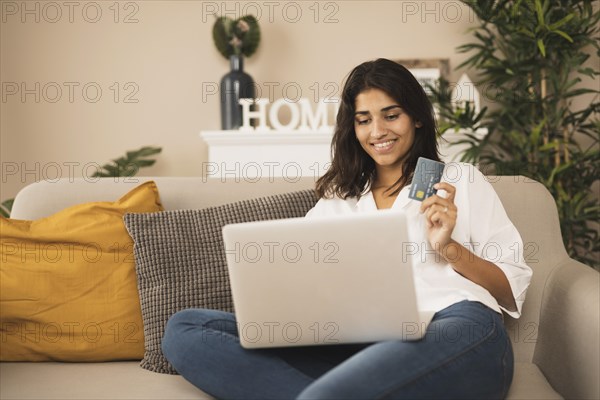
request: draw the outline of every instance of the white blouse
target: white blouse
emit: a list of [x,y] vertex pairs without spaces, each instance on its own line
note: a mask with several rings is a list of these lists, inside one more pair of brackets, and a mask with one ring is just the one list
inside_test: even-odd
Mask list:
[[[392,207],[396,210],[402,210],[406,213],[411,240],[414,240],[418,250],[412,257],[416,291],[419,308],[425,310],[438,311],[463,300],[478,301],[499,312],[503,310],[512,317],[517,318],[521,315],[522,307],[532,274],[532,269],[524,262],[522,238],[508,217],[494,189],[479,170],[469,163],[446,163],[442,180],[456,187],[455,204],[457,208],[457,221],[451,237],[478,256],[495,264],[504,272],[509,282],[517,307],[517,311],[510,311],[500,306],[494,297],[484,288],[459,274],[435,252],[428,242],[426,233],[425,216],[419,212],[421,202],[408,198],[409,186],[405,186],[398,195]],[[320,199],[314,207],[307,213],[306,217],[314,217],[378,211],[371,192],[369,191],[359,198],[342,199],[337,197],[330,199]],[[445,197],[445,191],[439,190],[438,195]]]

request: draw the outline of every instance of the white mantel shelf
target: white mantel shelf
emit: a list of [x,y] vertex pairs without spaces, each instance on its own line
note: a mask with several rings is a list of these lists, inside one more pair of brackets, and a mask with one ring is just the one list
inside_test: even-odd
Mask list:
[[331,144],[332,132],[328,131],[317,132],[311,131],[277,131],[273,130],[267,131],[257,131],[217,130],[215,131],[203,131],[199,134],[205,142],[210,145],[232,146],[243,145],[259,145],[270,144],[285,145],[310,144]]
[[202,176],[224,178],[233,176],[249,180],[255,180],[258,176],[272,178],[281,177],[292,180],[308,176],[318,179],[329,167],[332,132],[328,131],[317,132],[311,131],[236,131],[202,131],[200,136],[208,146],[208,162],[202,164]]
[[[329,166],[330,158],[330,147],[333,131],[278,131],[274,130],[262,131],[244,131],[236,130],[224,131],[214,130],[200,132],[200,136],[207,145],[209,158],[207,163],[203,163],[203,175],[209,174],[213,176],[222,177],[234,175],[244,178],[255,179],[258,174],[271,177],[288,177],[292,179],[298,176],[312,176],[316,178],[324,173]],[[457,131],[446,131],[439,145],[442,160],[446,162],[457,161],[467,146],[450,144],[467,139],[466,131]],[[473,133],[480,139],[487,134],[487,129],[479,129]]]

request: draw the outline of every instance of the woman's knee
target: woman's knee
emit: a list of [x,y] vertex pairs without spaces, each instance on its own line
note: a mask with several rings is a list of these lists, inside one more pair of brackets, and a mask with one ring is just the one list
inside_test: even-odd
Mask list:
[[161,348],[163,353],[172,364],[175,363],[180,347],[185,347],[183,332],[191,325],[193,325],[195,310],[183,310],[172,315],[167,322],[161,344]]
[[235,327],[235,317],[230,313],[216,310],[202,309],[186,309],[173,314],[169,319],[166,325],[161,345],[163,353],[171,363],[176,363],[178,355],[185,353],[190,346],[190,342],[196,342],[200,336],[209,324],[212,329],[218,329],[221,325],[224,329],[233,324]]
[[173,314],[169,319],[165,328],[165,332],[170,334],[175,333],[181,334],[191,330],[192,330],[210,325],[220,326],[214,322],[226,322],[229,324],[235,324],[235,316],[231,313],[217,310],[207,309],[186,309]]

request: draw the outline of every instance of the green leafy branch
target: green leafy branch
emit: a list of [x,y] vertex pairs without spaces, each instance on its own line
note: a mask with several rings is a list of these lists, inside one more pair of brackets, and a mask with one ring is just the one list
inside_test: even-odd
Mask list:
[[0,214],[2,217],[9,218],[13,203],[14,203],[14,199],[9,199],[4,201],[3,201],[0,206]]
[[[125,156],[112,160],[112,162],[104,165],[91,176],[94,177],[130,177],[136,175],[140,168],[148,167],[154,165],[156,160],[147,158],[149,157],[158,154],[162,151],[162,148],[146,146],[138,150],[126,152]],[[14,199],[7,199],[0,204],[0,215],[9,219],[14,201]]]
[[110,163],[104,165],[91,176],[94,177],[130,177],[136,175],[140,168],[152,166],[156,160],[147,158],[147,157],[160,153],[162,149],[157,147],[151,147],[147,146],[135,151],[128,151],[125,156],[115,159]]

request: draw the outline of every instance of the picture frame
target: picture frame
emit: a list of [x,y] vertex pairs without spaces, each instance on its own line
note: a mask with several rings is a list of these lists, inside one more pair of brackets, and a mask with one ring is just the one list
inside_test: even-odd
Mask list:
[[427,87],[428,84],[434,86],[439,78],[443,78],[448,79],[450,68],[449,63],[449,59],[445,58],[433,58],[431,59],[395,59],[394,61],[406,67],[415,77],[423,87],[428,95],[432,93],[430,91]]

